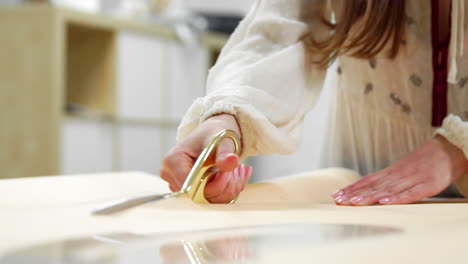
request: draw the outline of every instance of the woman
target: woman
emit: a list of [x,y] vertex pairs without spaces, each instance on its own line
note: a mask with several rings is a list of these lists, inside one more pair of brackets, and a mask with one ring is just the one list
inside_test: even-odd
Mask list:
[[[292,152],[298,145],[305,113],[315,104],[323,85],[327,66],[336,59],[331,86],[335,87],[327,129],[326,165],[346,167],[367,175],[357,182],[333,194],[337,204],[347,205],[397,204],[409,203],[437,194],[456,181],[461,192],[468,191],[464,183],[468,169],[468,121],[468,97],[468,54],[464,54],[465,44],[465,0],[425,0],[410,1],[398,0],[363,0],[341,1],[309,0],[257,0],[249,13],[229,40],[208,78],[207,96],[196,100],[179,126],[178,143],[165,157],[161,174],[173,191],[179,189],[203,146],[219,130],[232,129],[241,135],[243,143],[242,158],[250,155]],[[233,145],[228,139],[219,147],[216,161],[219,172],[206,188],[205,195],[211,202],[228,202],[242,190],[252,171],[250,167],[238,166],[239,158],[232,153]]]

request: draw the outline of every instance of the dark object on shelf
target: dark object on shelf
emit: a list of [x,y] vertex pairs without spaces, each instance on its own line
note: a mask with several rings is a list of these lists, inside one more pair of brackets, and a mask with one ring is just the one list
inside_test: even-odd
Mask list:
[[205,13],[198,13],[196,14],[206,20],[207,28],[207,30],[211,32],[215,32],[229,34],[233,33],[235,29],[239,24],[243,17],[242,16],[234,15],[225,15]]
[[83,105],[72,103],[67,103],[64,108],[66,114],[70,116],[81,117],[98,120],[112,120],[113,118],[112,116],[106,113],[99,111],[91,109]]

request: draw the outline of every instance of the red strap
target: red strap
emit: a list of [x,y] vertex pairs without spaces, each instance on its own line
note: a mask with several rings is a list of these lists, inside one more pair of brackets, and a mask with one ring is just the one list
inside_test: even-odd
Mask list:
[[439,20],[439,0],[431,0],[432,26],[432,43],[433,55],[432,59],[433,69],[433,86],[432,109],[432,126],[438,127],[442,125],[442,121],[447,115],[447,97],[448,85],[447,81],[448,73],[448,53],[451,31],[447,40],[440,39],[439,28],[440,27]]

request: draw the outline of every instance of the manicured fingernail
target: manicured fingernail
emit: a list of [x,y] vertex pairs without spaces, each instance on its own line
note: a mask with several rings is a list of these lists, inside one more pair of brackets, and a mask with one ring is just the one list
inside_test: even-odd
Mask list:
[[388,204],[389,204],[391,200],[389,199],[391,198],[384,198],[380,200],[379,199],[379,204],[383,205]]
[[353,204],[356,205],[357,205],[364,200],[363,199],[363,198],[359,196],[357,196],[353,198],[349,201]]
[[342,190],[338,190],[332,194],[333,197],[337,197],[343,195],[344,193],[344,191]]
[[346,197],[344,196],[339,196],[335,198],[335,201],[338,203],[343,203],[346,199]]

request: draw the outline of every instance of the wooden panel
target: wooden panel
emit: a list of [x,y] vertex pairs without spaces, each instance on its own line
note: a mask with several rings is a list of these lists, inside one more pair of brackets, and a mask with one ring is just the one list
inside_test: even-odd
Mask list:
[[59,147],[59,124],[61,116],[63,75],[62,71],[63,31],[59,24],[53,21],[58,18],[50,8],[36,7],[38,8],[0,8],[0,33],[1,37],[0,54],[0,119],[2,123],[0,131],[0,178],[46,175],[53,175],[58,173]]
[[115,109],[115,34],[110,31],[87,28],[71,24],[67,28],[67,81],[66,93],[67,103],[72,103],[82,105],[91,109],[101,111],[107,113],[114,113]]
[[[79,25],[84,27],[98,29],[112,31],[118,31],[122,30],[127,31],[138,32],[152,35],[156,37],[160,37],[177,40],[177,36],[171,26],[153,23],[149,21],[134,19],[130,17],[122,17],[105,15],[80,11],[66,8],[54,7],[63,17],[65,21],[68,21],[76,25]],[[206,36],[211,40],[217,37],[209,33]],[[215,43],[213,41],[209,41],[210,45]]]

